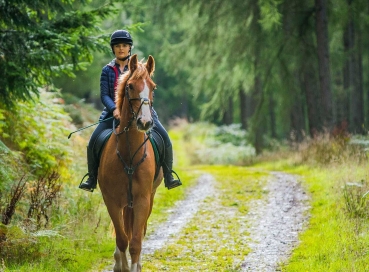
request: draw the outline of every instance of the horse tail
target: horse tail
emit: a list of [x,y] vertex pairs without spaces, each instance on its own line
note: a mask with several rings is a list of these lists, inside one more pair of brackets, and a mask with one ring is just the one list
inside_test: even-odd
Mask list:
[[132,236],[133,224],[133,220],[134,214],[133,209],[127,206],[125,207],[123,212],[124,216],[124,230],[128,238],[128,240],[131,240]]

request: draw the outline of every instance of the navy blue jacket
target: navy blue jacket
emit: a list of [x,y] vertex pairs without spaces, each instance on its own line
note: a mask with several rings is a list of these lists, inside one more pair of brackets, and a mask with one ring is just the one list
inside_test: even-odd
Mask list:
[[[105,106],[103,110],[99,119],[102,120],[112,116],[114,110],[116,109],[115,100],[115,72],[113,69],[114,66],[117,66],[118,74],[121,75],[121,72],[119,68],[119,64],[116,63],[114,58],[111,62],[103,67],[100,79],[100,97],[103,104]],[[124,68],[124,72],[128,70],[127,64]]]

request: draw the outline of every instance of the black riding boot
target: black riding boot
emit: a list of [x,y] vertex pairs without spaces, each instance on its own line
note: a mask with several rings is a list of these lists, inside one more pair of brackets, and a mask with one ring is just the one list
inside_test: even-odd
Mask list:
[[179,186],[182,185],[182,184],[178,177],[178,179],[174,179],[173,174],[172,166],[173,164],[173,155],[172,146],[170,146],[165,148],[165,157],[163,165],[164,177],[164,183],[168,190]]
[[[93,192],[96,187],[97,183],[97,178],[98,166],[94,157],[93,151],[88,147],[87,148],[87,156],[88,172],[83,178],[79,186],[79,188],[90,192]],[[87,175],[88,177],[87,181],[83,182],[82,183],[83,180]]]

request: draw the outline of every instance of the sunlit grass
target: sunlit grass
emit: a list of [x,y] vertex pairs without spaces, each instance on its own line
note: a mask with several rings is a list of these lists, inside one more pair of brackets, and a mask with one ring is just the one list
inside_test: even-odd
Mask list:
[[304,185],[311,197],[311,216],[308,227],[299,237],[301,241],[298,247],[294,250],[291,258],[288,263],[282,267],[282,271],[369,271],[369,229],[368,218],[352,217],[346,209],[343,190],[346,183],[358,182],[361,180],[368,180],[368,168],[366,164],[360,164],[353,157],[351,162],[331,164],[324,167],[317,167],[301,166],[297,167],[286,160],[275,163],[260,164],[259,168],[264,169],[286,171],[292,173],[301,175],[304,180]]
[[215,186],[217,190],[215,196],[208,197],[202,205],[200,210],[176,238],[177,242],[170,244],[150,255],[144,256],[144,271],[237,271],[244,257],[249,251],[247,244],[249,239],[245,220],[245,216],[249,209],[249,204],[251,200],[261,198],[264,192],[263,189],[267,174],[260,171],[254,171],[244,167],[226,166],[203,166],[194,168],[202,172],[211,174],[216,178]]

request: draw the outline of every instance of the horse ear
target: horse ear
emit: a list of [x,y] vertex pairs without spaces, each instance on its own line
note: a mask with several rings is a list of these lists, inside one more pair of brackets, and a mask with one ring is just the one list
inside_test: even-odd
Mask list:
[[137,68],[138,62],[137,58],[137,54],[133,54],[135,55],[132,55],[129,61],[129,62],[128,66],[131,73],[133,73]]
[[155,63],[154,59],[150,54],[146,63],[146,69],[147,69],[150,76],[150,78],[153,74],[155,70]]

